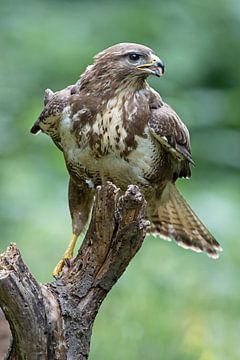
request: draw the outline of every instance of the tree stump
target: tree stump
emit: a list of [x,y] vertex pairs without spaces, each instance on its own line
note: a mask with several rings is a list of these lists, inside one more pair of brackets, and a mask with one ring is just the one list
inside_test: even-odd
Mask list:
[[148,223],[145,219],[146,211],[146,203],[137,186],[130,185],[125,194],[119,197],[119,190],[111,182],[97,189],[90,223],[87,233],[75,259],[65,265],[61,278],[44,285],[37,282],[31,274],[22,259],[20,253],[15,244],[11,244],[0,258],[0,304],[10,325],[13,339],[12,344],[6,359],[30,360],[57,359],[83,360],[88,358],[93,323],[102,302],[112,287],[120,277],[129,263],[141,246],[145,236]]

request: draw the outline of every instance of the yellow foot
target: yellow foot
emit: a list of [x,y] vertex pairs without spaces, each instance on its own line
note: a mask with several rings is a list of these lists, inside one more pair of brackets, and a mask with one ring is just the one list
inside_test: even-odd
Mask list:
[[67,258],[68,260],[72,259],[68,257],[68,258],[63,257],[58,263],[55,267],[52,273],[52,276],[56,278],[58,278],[61,274],[62,270],[66,263]]
[[59,277],[61,273],[63,268],[65,265],[67,260],[70,260],[73,256],[74,249],[77,239],[77,235],[73,234],[70,242],[68,247],[66,251],[61,259],[55,267],[52,273],[53,276],[55,277]]

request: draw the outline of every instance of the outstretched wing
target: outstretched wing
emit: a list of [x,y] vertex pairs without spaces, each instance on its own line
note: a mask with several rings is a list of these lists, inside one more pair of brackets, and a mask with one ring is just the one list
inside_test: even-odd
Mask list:
[[191,153],[189,133],[187,128],[176,113],[170,106],[163,102],[158,94],[154,92],[153,97],[150,106],[151,114],[148,125],[149,125],[149,129],[153,137],[158,140],[165,149],[171,153],[174,158],[175,158],[181,163],[179,177],[190,177],[191,173],[189,163],[194,164]]

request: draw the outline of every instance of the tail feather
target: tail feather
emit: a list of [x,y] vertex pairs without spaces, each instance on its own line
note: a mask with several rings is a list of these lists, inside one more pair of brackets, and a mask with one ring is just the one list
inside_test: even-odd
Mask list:
[[149,232],[156,234],[159,234],[164,238],[168,240],[174,239],[177,243],[180,246],[187,249],[191,249],[197,252],[206,252],[209,257],[218,258],[218,251],[222,251],[220,246],[190,207],[174,185],[169,183],[168,196],[168,200],[164,205],[159,207],[156,212],[151,218],[152,222]]

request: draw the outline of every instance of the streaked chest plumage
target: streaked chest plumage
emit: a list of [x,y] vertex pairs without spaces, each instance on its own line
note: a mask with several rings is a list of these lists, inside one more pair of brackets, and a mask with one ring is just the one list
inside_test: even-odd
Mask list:
[[147,185],[149,177],[159,161],[159,156],[156,148],[156,144],[149,133],[148,128],[148,120],[149,112],[148,103],[144,92],[139,92],[133,94],[127,93],[123,93],[107,101],[104,106],[86,121],[86,114],[89,112],[93,113],[92,109],[89,109],[86,104],[73,114],[70,107],[66,108],[60,123],[60,128],[61,142],[67,163],[71,173],[86,181],[91,181],[95,186],[108,180],[113,181],[117,186],[124,187],[131,183]]

